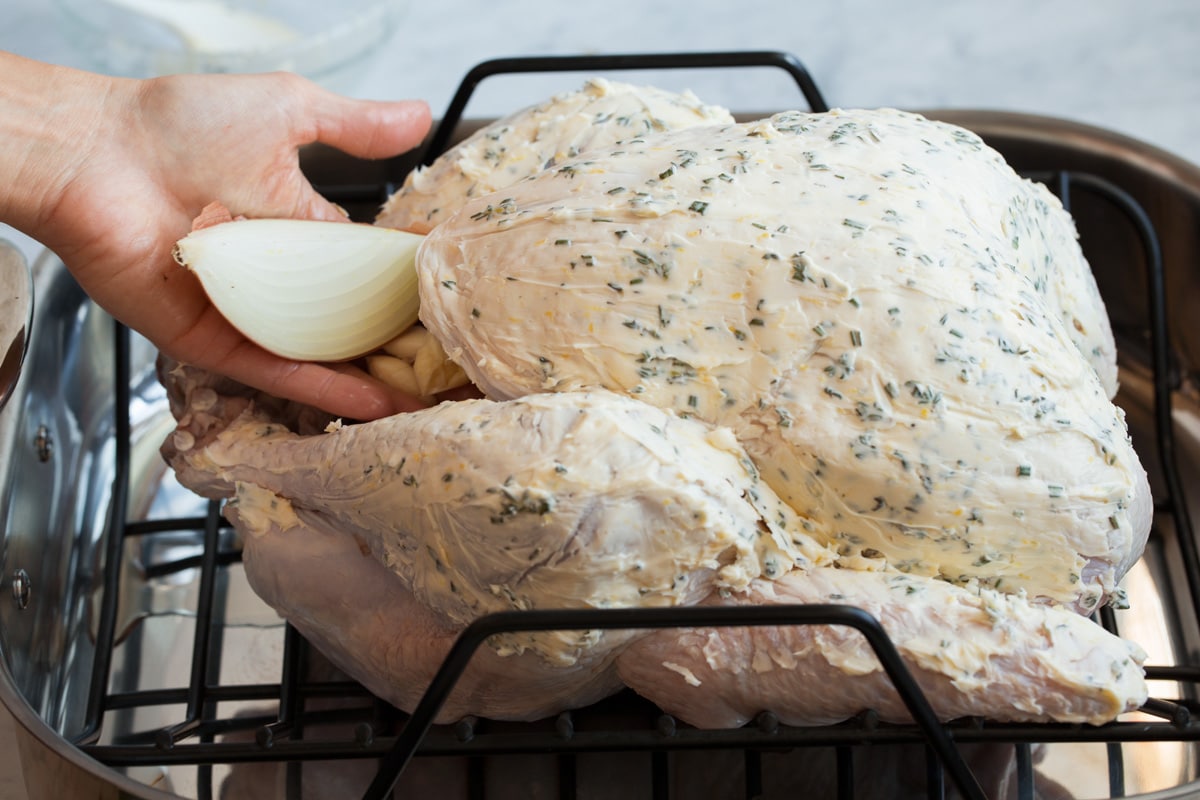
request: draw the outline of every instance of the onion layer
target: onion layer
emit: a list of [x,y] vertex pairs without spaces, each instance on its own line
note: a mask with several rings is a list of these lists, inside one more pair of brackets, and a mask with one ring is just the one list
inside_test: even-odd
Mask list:
[[419,304],[415,257],[423,235],[364,224],[285,219],[237,220],[195,230],[175,244],[175,259],[197,276],[213,304],[244,336],[269,351],[287,358],[305,361],[340,361],[355,358],[378,348],[416,323]]

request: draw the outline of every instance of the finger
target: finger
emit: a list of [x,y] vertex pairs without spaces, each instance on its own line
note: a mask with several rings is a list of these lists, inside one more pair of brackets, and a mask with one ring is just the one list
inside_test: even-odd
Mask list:
[[427,103],[416,100],[392,101],[388,102],[350,99],[322,91],[315,103],[316,141],[329,145],[356,157],[374,159],[395,156],[413,149],[422,142],[431,125],[431,115]]
[[[428,132],[431,122],[429,107],[425,102],[414,100],[384,102],[352,99],[325,90],[305,82],[304,87],[309,93],[309,129],[301,132],[302,144],[320,142],[359,158],[386,158],[408,151],[420,144]],[[290,210],[281,215],[319,220],[344,221],[348,218],[344,211],[321,195],[296,170]]]
[[295,207],[288,216],[301,219],[341,222],[349,220],[345,210],[327,199],[306,182],[300,191],[295,203]]
[[423,400],[390,387],[350,364],[329,365],[315,363],[282,361],[276,374],[266,374],[263,389],[271,394],[314,406],[339,416],[357,420],[377,419],[401,412],[418,410],[427,406]]
[[215,368],[232,378],[269,394],[319,408],[336,416],[363,421],[382,418],[397,413],[417,410],[427,406],[424,401],[390,387],[351,365],[345,364],[329,365],[305,362],[295,362],[279,358],[253,347],[253,352],[240,352]]
[[293,361],[268,352],[247,339],[225,321],[214,307],[208,306],[194,325],[159,344],[160,349],[174,359],[226,376],[246,385],[275,396],[314,406],[335,415],[357,420],[369,420],[426,407],[424,401],[387,385],[350,364],[324,364]]

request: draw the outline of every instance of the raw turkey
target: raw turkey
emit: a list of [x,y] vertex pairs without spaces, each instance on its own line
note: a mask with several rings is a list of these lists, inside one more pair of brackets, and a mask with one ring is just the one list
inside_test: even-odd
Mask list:
[[[486,396],[368,423],[341,425],[180,364],[161,363],[178,427],[162,449],[182,483],[207,496],[227,499],[226,513],[244,537],[247,574],[255,590],[339,666],[382,698],[411,710],[458,631],[492,610],[841,603],[864,607],[880,620],[941,717],[1103,723],[1144,702],[1143,651],[1078,614],[1106,602],[1145,544],[1151,509],[1148,485],[1116,405],[1115,351],[1105,312],[1067,215],[1049,192],[1016,176],[996,153],[967,131],[892,110],[790,113],[747,124],[702,119],[693,127],[590,136],[587,146],[552,144],[577,141],[580,118],[610,126],[620,117],[590,111],[547,125],[517,115],[423,172],[389,203],[379,222],[431,231],[420,253],[422,321]],[[738,725],[764,707],[795,724],[825,724],[874,707],[885,720],[908,717],[863,637],[835,627],[795,626],[749,629],[552,632],[501,636],[477,656],[441,715],[530,719],[588,703],[628,685],[696,726]],[[706,114],[689,98],[684,117]]]
[[678,93],[593,77],[579,90],[566,92],[486,126],[450,149],[431,165],[409,173],[400,189],[388,199],[376,220],[376,224],[424,233],[451,216],[468,199],[489,194],[586,151],[649,134],[688,127],[734,121],[730,113],[722,107],[705,104],[689,92]]
[[[1141,650],[1071,611],[980,588],[969,589],[887,568],[851,570],[804,533],[806,525],[760,479],[744,450],[725,432],[613,393],[542,394],[512,401],[462,401],[313,435],[294,433],[250,394],[197,370],[163,363],[179,426],[163,448],[182,483],[229,500],[225,512],[244,537],[245,567],[252,587],[340,667],[398,707],[412,709],[461,628],[487,612],[536,608],[605,608],[713,603],[856,603],[876,613],[911,665],[940,716],[986,715],[998,719],[1103,722],[1145,700]],[[538,718],[599,699],[627,684],[695,725],[738,725],[771,702],[784,722],[827,723],[876,706],[885,720],[908,718],[864,639],[834,627],[746,631],[576,631],[504,635],[477,656],[439,718],[446,722],[470,714],[519,719]]]
[[494,398],[605,388],[733,430],[779,497],[812,521],[816,537],[844,554],[878,555],[905,572],[1016,591],[1092,610],[1109,594],[1143,548],[1152,514],[1148,484],[1119,409],[1108,400],[1116,392],[1115,350],[1102,303],[1065,211],[1045,189],[1022,179],[972,133],[899,111],[786,113],[761,122],[673,131],[560,165],[491,197],[475,199],[428,236],[421,253],[422,321],[483,392]]

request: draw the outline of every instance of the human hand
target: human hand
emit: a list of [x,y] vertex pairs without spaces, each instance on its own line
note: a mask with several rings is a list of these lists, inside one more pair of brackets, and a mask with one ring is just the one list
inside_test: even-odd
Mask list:
[[[392,389],[353,366],[294,362],[268,353],[237,332],[211,304],[194,276],[172,260],[172,245],[190,230],[191,221],[208,202],[218,199],[235,214],[251,217],[295,217],[334,220],[345,218],[335,206],[317,194],[298,168],[298,147],[318,141],[363,158],[387,157],[409,150],[421,142],[431,121],[427,105],[414,101],[380,103],[342,98],[298,77],[284,74],[248,76],[176,76],[143,81],[120,80],[52,67],[50,75],[41,74],[41,97],[55,98],[52,109],[41,102],[40,131],[28,138],[26,154],[15,157],[28,197],[0,197],[0,211],[12,218],[13,224],[55,251],[90,296],[111,314],[142,334],[170,357],[219,373],[258,389],[354,419],[371,419],[421,407],[421,401]],[[16,58],[21,67],[42,71],[43,66]]]

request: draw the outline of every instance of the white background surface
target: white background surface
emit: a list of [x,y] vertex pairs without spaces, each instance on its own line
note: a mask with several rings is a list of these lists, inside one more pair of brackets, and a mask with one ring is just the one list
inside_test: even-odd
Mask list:
[[[1200,164],[1200,4],[1193,0],[1095,0],[1010,0],[988,3],[921,0],[820,0],[693,0],[686,2],[611,0],[590,4],[546,0],[437,0],[413,4],[395,41],[352,84],[338,87],[353,95],[385,99],[421,96],[439,117],[463,74],[482,59],[511,55],[771,49],[793,52],[805,63],[831,105],[1001,109],[1057,116],[1120,131]],[[0,49],[68,65],[91,68],[95,61],[69,46],[52,3],[45,0],[0,0]],[[705,100],[743,111],[779,110],[800,105],[796,88],[782,75],[752,71],[720,74],[690,72],[670,81],[674,88],[689,86]],[[483,83],[466,115],[493,117],[562,88],[562,78],[549,82],[499,78]],[[22,799],[7,722],[0,710],[0,799]],[[37,245],[0,226],[0,236],[15,237],[31,257]]]
[[[989,108],[1052,115],[1114,129],[1200,163],[1200,4],[1192,0],[1007,0],[1003,2],[940,2],[936,0],[609,0],[582,6],[555,0],[438,0],[411,3],[395,38],[353,82],[336,87],[351,95],[384,99],[425,98],[439,117],[466,71],[483,59],[513,55],[779,49],[799,56],[833,106]],[[0,49],[72,66],[94,68],[96,57],[74,49],[60,22],[55,0],[0,0]],[[796,88],[781,72],[755,70],[731,72],[693,72],[653,80],[695,90],[704,99],[740,111],[781,110],[802,105]],[[495,116],[540,99],[547,93],[576,85],[561,77],[549,81],[499,77],[483,83],[467,111],[468,116]]]
[[[460,77],[481,59],[510,55],[760,49],[786,50],[802,58],[834,106],[985,107],[1053,114],[1117,129],[1200,162],[1200,7],[1192,0],[1009,0],[989,3],[924,0],[688,0],[613,0],[577,7],[557,0],[440,0],[412,3],[396,38],[348,93],[379,98],[424,97],[437,113],[443,109]],[[57,21],[54,0],[0,0],[0,49],[84,68],[95,63],[87,54],[74,52]],[[779,80],[757,88],[743,77],[724,81],[695,80],[705,99],[744,110],[783,109],[796,97],[790,86]],[[514,97],[500,89],[492,102],[479,108],[492,113],[513,109]],[[711,87],[729,91],[728,97],[707,96]]]

